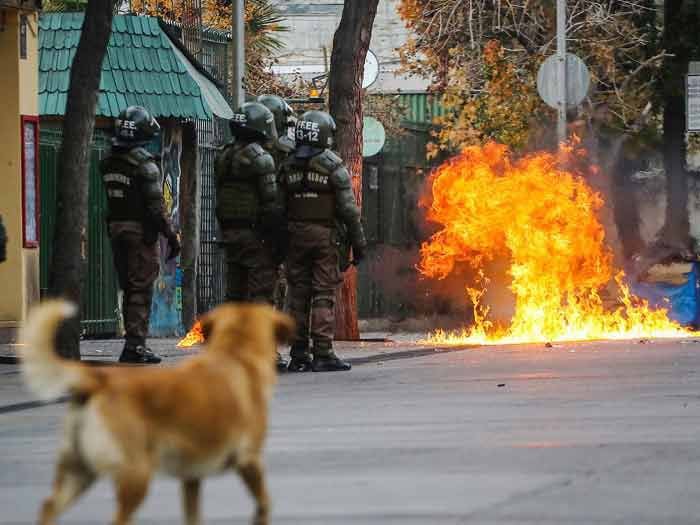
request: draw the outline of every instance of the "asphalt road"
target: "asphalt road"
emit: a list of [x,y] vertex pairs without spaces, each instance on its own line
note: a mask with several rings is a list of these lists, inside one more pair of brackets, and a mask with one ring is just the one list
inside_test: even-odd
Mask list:
[[[363,364],[349,373],[282,376],[273,407],[268,451],[269,477],[274,506],[273,523],[284,524],[616,524],[694,524],[700,522],[700,342],[604,343],[460,350],[438,355]],[[0,366],[0,524],[32,524],[39,502],[48,492],[63,406],[18,405],[2,413],[2,402],[26,400],[15,367]],[[253,505],[238,480],[231,476],[209,480],[204,487],[204,511],[207,524],[247,523]],[[136,522],[156,525],[180,523],[178,487],[174,480],[157,480]],[[111,486],[103,481],[66,515],[62,523],[106,523],[113,509]]]

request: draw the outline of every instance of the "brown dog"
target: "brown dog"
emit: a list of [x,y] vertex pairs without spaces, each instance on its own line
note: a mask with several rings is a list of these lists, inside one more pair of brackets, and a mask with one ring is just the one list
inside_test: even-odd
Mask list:
[[62,320],[74,314],[75,308],[68,303],[57,301],[43,304],[31,312],[23,337],[22,366],[26,381],[31,390],[45,400],[67,392],[71,398],[64,441],[57,464],[53,493],[43,504],[39,520],[42,525],[53,524],[58,516],[101,476],[109,476],[115,484],[117,509],[113,524],[128,525],[145,496],[151,479],[157,471],[181,479],[186,524],[200,524],[199,499],[200,483],[203,478],[232,469],[237,471],[255,499],[257,508],[253,524],[268,525],[269,505],[262,455],[267,423],[268,404],[276,378],[275,365],[277,342],[289,340],[295,330],[291,319],[267,306],[249,305],[224,305],[207,314],[201,321],[208,340],[206,351],[177,366],[151,369],[115,367],[94,368],[57,357],[54,346],[55,333]]

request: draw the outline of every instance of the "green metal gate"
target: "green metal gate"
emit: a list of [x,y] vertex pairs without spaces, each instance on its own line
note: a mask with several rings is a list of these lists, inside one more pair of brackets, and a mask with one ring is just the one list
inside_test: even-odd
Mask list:
[[[86,250],[87,260],[87,272],[83,291],[82,320],[83,334],[88,337],[115,335],[118,330],[118,309],[117,282],[105,220],[106,200],[98,168],[99,161],[105,154],[109,146],[108,136],[99,130],[96,129],[90,151],[88,230]],[[53,247],[53,238],[56,210],[56,185],[59,149],[62,141],[61,130],[43,125],[40,130],[41,205],[41,290],[44,295],[48,288],[49,268]]]

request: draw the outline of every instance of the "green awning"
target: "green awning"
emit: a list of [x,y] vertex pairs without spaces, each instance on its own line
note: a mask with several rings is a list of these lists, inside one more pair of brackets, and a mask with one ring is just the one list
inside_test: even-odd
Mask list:
[[[111,36],[103,63],[97,114],[103,117],[116,117],[123,108],[129,105],[140,105],[146,107],[158,118],[202,119],[209,120],[215,115],[225,118],[233,113],[214,84],[205,76],[177,49],[154,17],[131,15],[119,15],[114,17]],[[80,13],[47,13],[40,16],[39,49],[39,113],[43,116],[64,116],[72,61],[79,41],[84,14]]]

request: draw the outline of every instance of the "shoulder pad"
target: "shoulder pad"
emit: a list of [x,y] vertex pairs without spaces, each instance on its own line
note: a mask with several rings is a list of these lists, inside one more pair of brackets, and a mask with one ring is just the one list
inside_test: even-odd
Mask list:
[[321,153],[312,158],[309,163],[311,168],[318,172],[330,175],[336,170],[343,165],[342,159],[332,151],[327,149]]
[[264,154],[257,156],[252,162],[252,166],[259,174],[263,175],[276,172],[276,168],[275,164],[274,159],[270,153],[264,151]]
[[140,167],[139,172],[144,178],[150,179],[154,179],[156,180],[160,178],[160,171],[156,163],[152,161],[141,163]]
[[260,144],[254,142],[247,145],[238,151],[238,155],[240,159],[243,164],[252,164],[255,159],[260,156],[265,154],[266,152]]
[[278,150],[287,154],[291,154],[294,150],[296,146],[294,141],[287,136],[283,136],[278,138],[276,142],[276,146]]
[[330,179],[333,186],[337,189],[348,189],[352,187],[351,177],[350,173],[343,163],[333,171],[330,175]]
[[126,155],[127,160],[134,165],[140,165],[154,159],[154,156],[145,149],[141,147],[136,147],[138,148],[131,149]]

